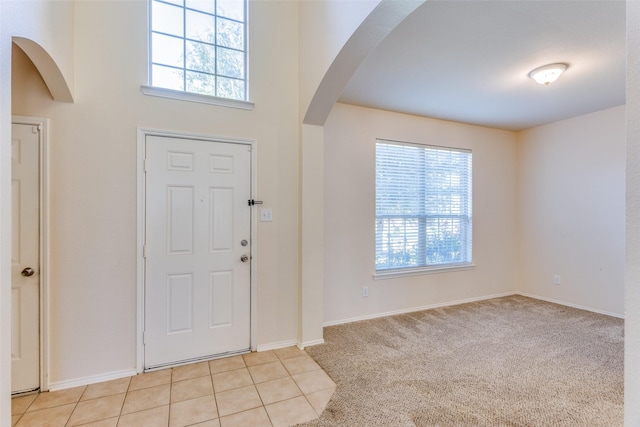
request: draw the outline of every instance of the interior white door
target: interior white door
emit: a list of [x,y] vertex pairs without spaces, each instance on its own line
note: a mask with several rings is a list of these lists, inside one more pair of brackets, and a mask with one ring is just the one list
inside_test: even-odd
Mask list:
[[146,369],[206,358],[216,355],[249,350],[250,346],[250,224],[251,212],[247,202],[251,194],[251,160],[250,145],[147,135],[145,142],[145,198],[145,307],[144,356]]
[[40,131],[38,126],[13,123],[12,128],[12,292],[12,339],[11,343],[12,361],[12,382],[11,389],[14,394],[38,389],[40,385],[39,312],[39,203],[39,161]]

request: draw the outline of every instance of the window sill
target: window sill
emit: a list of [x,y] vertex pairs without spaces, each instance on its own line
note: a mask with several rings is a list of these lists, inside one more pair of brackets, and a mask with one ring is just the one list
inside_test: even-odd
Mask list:
[[470,270],[475,269],[475,264],[455,264],[457,265],[443,266],[429,267],[405,269],[399,269],[377,272],[373,276],[373,280],[381,280],[393,278],[441,273],[450,272]]
[[218,97],[163,88],[143,85],[141,87],[142,93],[146,95],[166,98],[213,105],[241,109],[250,111],[254,109],[255,104],[252,102]]

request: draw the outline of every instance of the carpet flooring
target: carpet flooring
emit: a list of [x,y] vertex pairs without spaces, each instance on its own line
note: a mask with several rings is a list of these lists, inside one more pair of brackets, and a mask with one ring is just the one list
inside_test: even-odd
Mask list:
[[302,425],[310,427],[339,426],[623,426],[623,320],[520,296],[510,296],[490,300],[329,327],[324,330],[325,344],[306,348],[308,352],[337,383],[336,391],[320,418]]

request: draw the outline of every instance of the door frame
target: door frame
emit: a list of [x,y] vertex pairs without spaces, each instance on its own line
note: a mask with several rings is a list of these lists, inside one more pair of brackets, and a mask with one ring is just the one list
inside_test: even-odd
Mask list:
[[[145,288],[145,273],[144,244],[146,240],[145,230],[146,218],[146,189],[145,160],[146,136],[152,136],[178,138],[213,142],[250,145],[251,151],[250,179],[251,193],[250,198],[255,200],[257,192],[257,140],[225,137],[206,134],[138,127],[137,132],[137,245],[136,249],[137,267],[137,298],[136,371],[141,374],[144,370],[144,350]],[[250,272],[250,342],[251,350],[255,352],[257,345],[257,237],[257,216],[252,208],[250,216],[251,259]]]
[[49,160],[49,118],[12,115],[12,124],[18,124],[36,126],[40,128],[39,145],[39,259],[40,264],[39,279],[39,364],[40,391],[49,391],[49,368],[50,364],[49,339],[49,305],[50,277],[49,273],[50,255],[50,200],[49,173],[50,169]]

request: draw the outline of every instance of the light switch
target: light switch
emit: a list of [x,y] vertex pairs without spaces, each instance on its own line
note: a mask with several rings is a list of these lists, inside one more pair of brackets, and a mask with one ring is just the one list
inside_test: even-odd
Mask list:
[[270,208],[264,208],[260,209],[260,221],[264,222],[267,221],[272,221],[272,209]]

